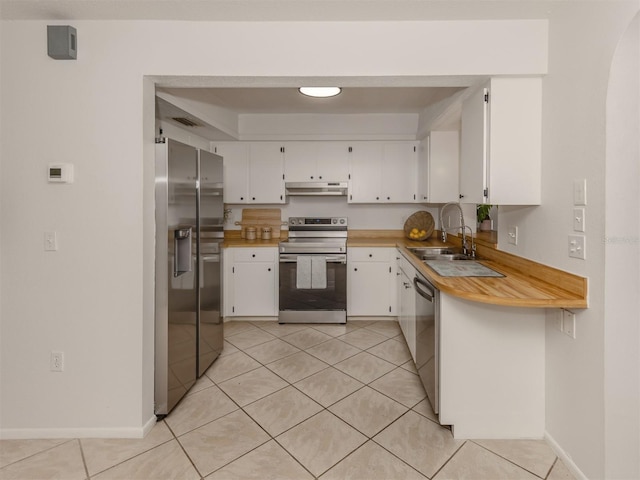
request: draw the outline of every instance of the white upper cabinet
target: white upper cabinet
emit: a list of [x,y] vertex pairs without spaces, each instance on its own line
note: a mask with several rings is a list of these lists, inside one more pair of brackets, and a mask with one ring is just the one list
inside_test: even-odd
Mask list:
[[417,172],[418,182],[418,201],[426,203],[444,203],[459,200],[459,178],[460,136],[458,131],[433,131],[420,143]]
[[488,203],[498,205],[536,205],[541,203],[541,97],[542,91],[540,78],[493,78],[463,102],[462,115],[460,165],[460,201],[464,203]]
[[276,142],[230,142],[216,145],[215,152],[223,157],[224,163],[224,203],[239,204],[245,203],[266,204],[277,204],[285,202],[284,187],[283,145]]
[[284,165],[286,182],[346,182],[348,178],[348,162],[349,158],[348,151],[349,144],[345,142],[330,142],[308,141],[306,142],[285,142],[285,148]]
[[349,163],[349,203],[412,203],[416,201],[416,194],[417,142],[352,142]]
[[260,203],[264,204],[275,203],[285,203],[284,172],[283,155],[284,157],[284,148],[280,143],[274,142],[250,142],[249,203]]

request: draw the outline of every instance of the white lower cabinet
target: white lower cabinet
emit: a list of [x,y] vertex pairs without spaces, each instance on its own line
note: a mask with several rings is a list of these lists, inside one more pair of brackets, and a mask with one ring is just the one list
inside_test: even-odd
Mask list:
[[347,316],[396,316],[395,253],[395,248],[384,248],[350,247],[347,252],[348,261],[347,280]]
[[225,316],[278,316],[278,258],[277,247],[261,247],[259,248],[226,248],[225,253]]

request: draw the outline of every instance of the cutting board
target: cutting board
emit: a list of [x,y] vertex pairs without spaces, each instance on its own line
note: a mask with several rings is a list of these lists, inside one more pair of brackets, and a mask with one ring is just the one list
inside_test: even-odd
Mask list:
[[[272,239],[279,239],[281,234],[280,231],[282,225],[287,223],[281,220],[281,209],[277,208],[246,208],[242,210],[242,221],[235,224],[242,226],[242,238],[244,238],[244,232],[246,227],[256,227],[256,229],[267,226],[272,228]],[[259,233],[257,238],[260,238]]]

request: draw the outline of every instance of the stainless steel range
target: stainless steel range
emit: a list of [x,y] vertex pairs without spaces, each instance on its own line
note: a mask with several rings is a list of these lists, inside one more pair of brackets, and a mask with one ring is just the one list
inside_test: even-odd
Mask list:
[[279,270],[279,323],[346,323],[347,269],[347,217],[291,217],[288,222],[289,232],[288,240],[279,243]]

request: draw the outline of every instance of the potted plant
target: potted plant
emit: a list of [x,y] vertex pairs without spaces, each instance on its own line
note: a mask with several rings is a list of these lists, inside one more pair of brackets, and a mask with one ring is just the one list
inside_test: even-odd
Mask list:
[[476,209],[477,215],[477,220],[479,227],[479,231],[490,231],[492,228],[492,222],[489,213],[493,206],[489,204],[479,204]]

